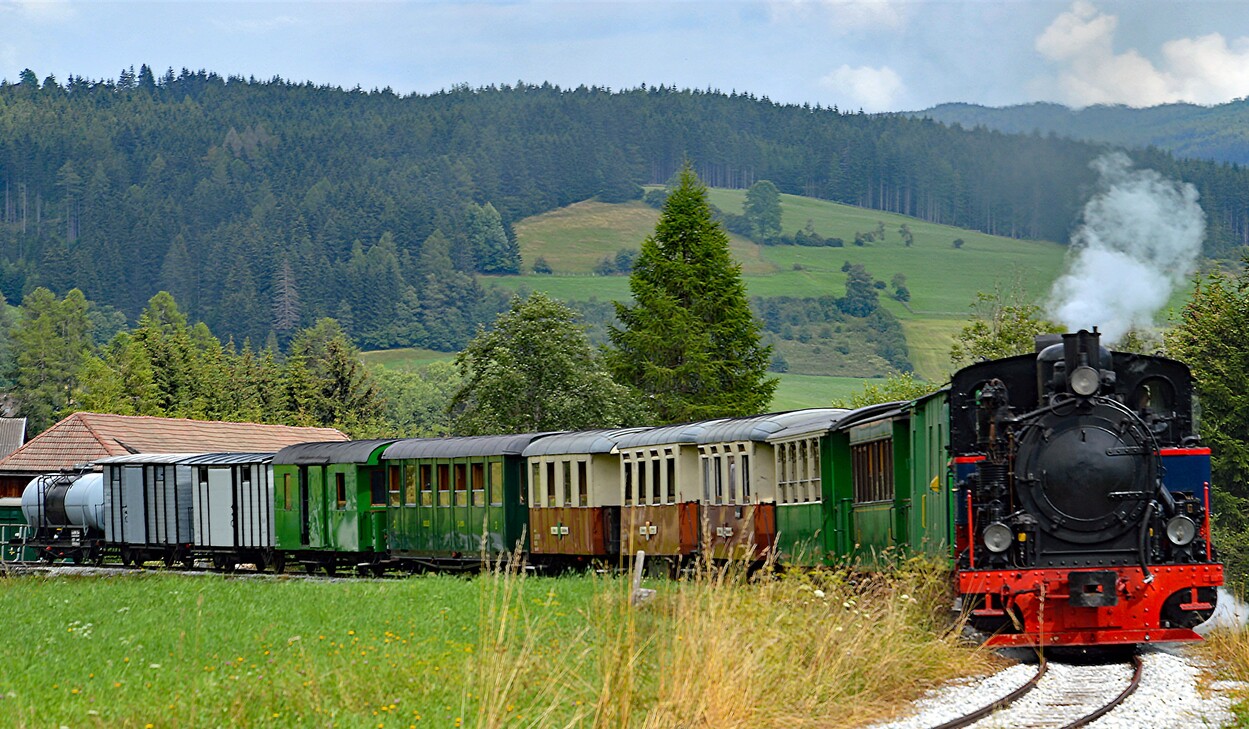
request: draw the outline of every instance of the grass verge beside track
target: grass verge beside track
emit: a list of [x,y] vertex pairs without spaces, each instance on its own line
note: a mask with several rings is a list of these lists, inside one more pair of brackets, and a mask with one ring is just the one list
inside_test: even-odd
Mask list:
[[642,608],[629,608],[627,579],[590,575],[542,579],[500,572],[469,579],[443,575],[384,581],[226,578],[135,573],[118,577],[16,577],[0,580],[8,643],[0,688],[0,724],[17,727],[320,726],[369,727],[454,726],[740,727],[851,726],[885,715],[898,703],[949,677],[987,670],[989,655],[960,643],[947,618],[947,574],[927,563],[911,562],[892,575],[853,579],[845,570],[746,582],[737,570],[709,570],[691,581],[654,583],[657,599]]

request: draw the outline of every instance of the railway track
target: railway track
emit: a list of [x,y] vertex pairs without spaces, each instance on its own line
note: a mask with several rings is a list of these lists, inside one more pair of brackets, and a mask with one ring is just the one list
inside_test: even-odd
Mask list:
[[1136,656],[1127,664],[1090,665],[1050,664],[1042,659],[1033,678],[1006,696],[973,711],[938,725],[933,729],[962,729],[966,727],[981,729],[1033,727],[1037,728],[1076,729],[1090,724],[1111,712],[1135,692],[1140,683],[1143,670],[1142,658]]

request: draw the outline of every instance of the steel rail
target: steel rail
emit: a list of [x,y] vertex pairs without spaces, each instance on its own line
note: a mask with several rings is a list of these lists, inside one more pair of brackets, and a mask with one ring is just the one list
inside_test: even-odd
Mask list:
[[1065,726],[1061,729],[1076,729],[1087,725],[1104,716],[1117,707],[1137,690],[1143,671],[1143,659],[1138,655],[1133,657],[1132,661],[1134,669],[1133,674],[1128,686],[1113,700],[1095,711]]
[[932,729],[960,729],[971,725],[997,711],[1008,706],[1034,689],[1046,672],[1047,666],[1045,659],[1041,657],[1037,672],[1029,681],[1005,696],[988,705],[960,717],[937,726]]

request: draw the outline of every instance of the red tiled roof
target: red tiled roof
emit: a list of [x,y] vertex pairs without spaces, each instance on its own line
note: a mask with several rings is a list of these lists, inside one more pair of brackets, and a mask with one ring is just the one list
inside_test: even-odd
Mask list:
[[225,422],[79,412],[66,417],[0,461],[0,473],[40,473],[90,462],[103,457],[130,453],[221,452],[251,451],[256,452],[275,452],[288,445],[316,441],[346,441],[349,437],[335,429],[249,423]]

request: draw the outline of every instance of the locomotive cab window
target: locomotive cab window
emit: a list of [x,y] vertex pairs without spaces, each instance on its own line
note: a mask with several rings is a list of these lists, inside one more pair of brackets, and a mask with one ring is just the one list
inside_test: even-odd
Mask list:
[[1140,412],[1147,411],[1155,415],[1167,414],[1173,411],[1175,399],[1174,387],[1168,380],[1158,377],[1152,377],[1144,380],[1135,387],[1130,403],[1131,407]]

